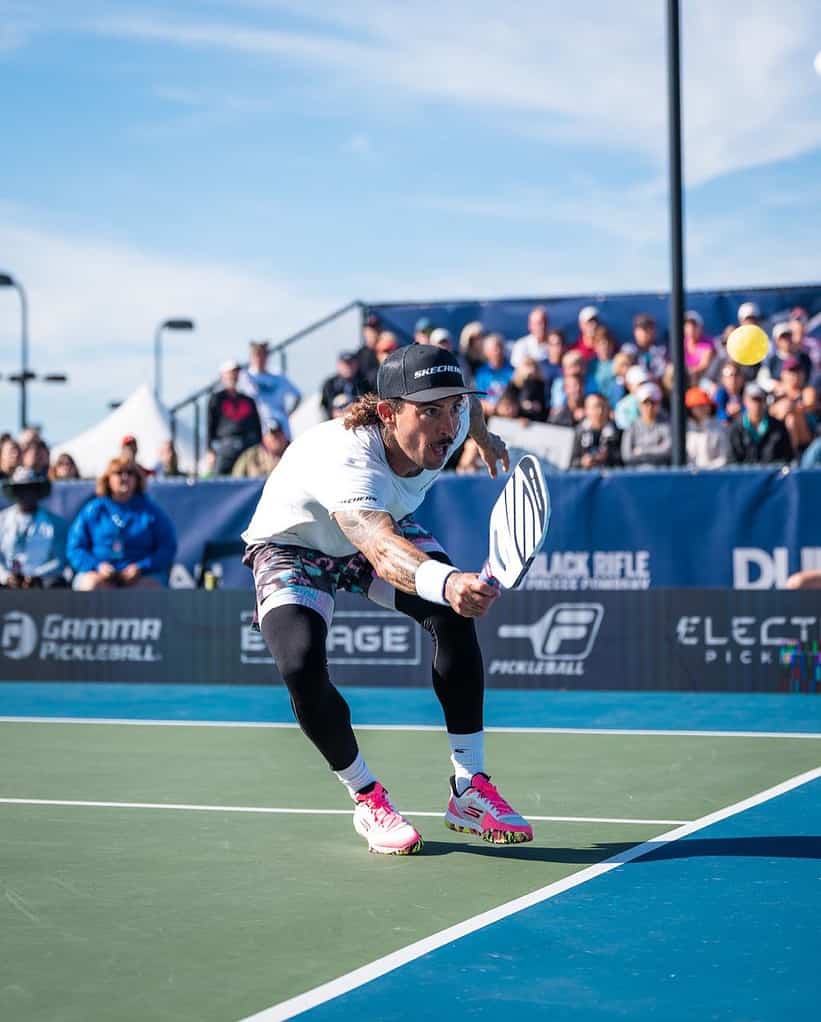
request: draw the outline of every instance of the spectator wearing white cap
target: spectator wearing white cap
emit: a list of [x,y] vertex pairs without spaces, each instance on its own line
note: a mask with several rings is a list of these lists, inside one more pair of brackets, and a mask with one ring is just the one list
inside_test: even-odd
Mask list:
[[717,354],[713,340],[704,334],[704,322],[700,314],[694,310],[690,310],[685,313],[683,328],[685,363],[691,386],[697,386]]
[[272,421],[278,422],[290,441],[289,416],[295,411],[301,400],[301,393],[286,375],[270,373],[267,368],[269,353],[269,346],[267,341],[251,341],[249,347],[249,363],[246,370],[241,371],[238,381],[238,389],[255,400],[264,431]]
[[450,331],[445,328],[440,327],[433,330],[430,335],[428,343],[433,346],[439,347],[449,351],[454,351],[453,339]]
[[635,365],[628,368],[624,376],[624,382],[627,392],[617,403],[614,409],[614,420],[619,429],[623,431],[639,418],[639,407],[636,392],[639,386],[651,380],[651,378],[645,369],[639,365]]
[[757,383],[746,384],[744,392],[744,410],[730,426],[728,437],[730,449],[730,462],[750,464],[789,462],[793,457],[792,445],[785,425],[768,414],[766,393]]
[[590,305],[582,308],[578,315],[579,334],[573,349],[580,352],[588,364],[595,358],[595,340],[596,330],[600,323],[600,315],[599,310],[596,306]]
[[229,474],[234,463],[242,451],[260,442],[262,431],[260,417],[254,400],[238,390],[240,367],[236,360],[227,360],[220,367],[222,388],[211,395],[208,403],[207,420],[207,447],[216,453],[215,470],[217,475]]
[[760,325],[761,313],[758,304],[752,301],[741,303],[737,311],[737,316],[739,325]]
[[3,494],[13,505],[0,512],[0,588],[31,589],[66,585],[62,574],[66,563],[66,543],[68,524],[63,518],[39,506],[40,501],[48,496],[52,485],[46,476],[30,468],[18,466],[2,486]]
[[525,357],[534,358],[538,363],[548,358],[548,336],[550,324],[548,311],[542,306],[537,306],[530,310],[528,318],[528,333],[514,342],[511,349],[510,358],[511,365],[516,368]]
[[775,324],[772,330],[773,349],[766,357],[759,370],[756,381],[761,387],[769,393],[777,389],[784,363],[789,359],[794,358],[799,361],[805,374],[805,379],[809,379],[812,372],[812,362],[807,352],[799,345],[795,344],[793,331],[791,325],[788,321],[782,321]]
[[660,412],[662,394],[659,386],[652,382],[644,382],[637,388],[635,396],[639,406],[639,416],[623,433],[621,445],[622,461],[626,467],[654,467],[671,465],[672,441],[669,423],[661,417]]

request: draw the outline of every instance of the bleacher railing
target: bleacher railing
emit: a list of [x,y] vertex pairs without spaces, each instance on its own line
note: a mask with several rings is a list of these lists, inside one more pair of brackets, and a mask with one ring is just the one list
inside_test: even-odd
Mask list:
[[[179,415],[190,408],[193,416],[194,478],[198,475],[201,456],[205,448],[205,439],[203,435],[203,422],[205,417],[201,406],[220,385],[219,377],[210,383],[200,388],[169,408],[171,437],[175,442]],[[279,372],[283,374],[287,373],[287,351],[290,346],[318,331],[338,319],[358,309],[361,317],[368,306],[360,300],[354,300],[322,317],[312,322],[269,348],[269,355],[277,359]],[[241,368],[246,368],[248,364],[242,364]]]

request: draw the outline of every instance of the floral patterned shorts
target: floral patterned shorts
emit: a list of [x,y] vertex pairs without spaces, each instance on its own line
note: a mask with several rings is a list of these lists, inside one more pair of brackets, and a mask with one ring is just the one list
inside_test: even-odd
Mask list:
[[[361,552],[341,557],[332,557],[312,548],[266,543],[247,547],[243,561],[253,572],[256,594],[255,624],[272,608],[288,604],[297,604],[315,609],[330,626],[337,589],[365,595],[382,606],[393,608],[393,588],[376,575],[373,567]],[[428,552],[444,552],[439,542],[408,515],[398,523],[401,534],[421,550]]]

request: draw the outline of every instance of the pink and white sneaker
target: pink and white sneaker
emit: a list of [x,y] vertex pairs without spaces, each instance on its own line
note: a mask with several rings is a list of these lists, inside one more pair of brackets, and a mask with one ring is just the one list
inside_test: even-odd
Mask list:
[[445,825],[452,830],[474,834],[491,843],[500,844],[521,843],[533,840],[532,826],[510,806],[484,773],[475,773],[471,779],[470,785],[459,795],[454,776],[450,778],[451,795],[445,815]]
[[368,843],[369,851],[382,854],[411,855],[422,850],[423,842],[419,832],[393,807],[386,790],[377,781],[374,787],[369,793],[355,795],[354,828]]

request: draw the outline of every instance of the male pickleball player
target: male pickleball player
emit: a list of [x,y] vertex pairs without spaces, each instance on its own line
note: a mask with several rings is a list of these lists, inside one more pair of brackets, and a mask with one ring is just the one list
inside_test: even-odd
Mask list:
[[508,453],[501,439],[488,432],[476,393],[466,386],[457,359],[444,348],[412,344],[389,355],[378,368],[377,393],[361,396],[344,418],[319,424],[295,439],[269,477],[243,539],[247,546],[244,562],[253,570],[260,630],[288,688],[297,721],[355,800],[353,825],[374,853],[413,854],[423,847],[419,832],[394,808],[386,790],[364,761],[352,729],[349,707],[329,678],[325,644],[337,588],[359,593],[382,606],[410,615],[433,636],[433,687],[444,711],[454,772],[445,817],[446,826],[499,844],[532,840],[532,827],[503,799],[485,771],[483,719],[484,669],[473,620],[485,614],[498,596],[498,589],[482,581],[477,574],[456,570],[437,541],[410,517],[456,448],[470,435],[493,477],[498,463],[508,469]]

